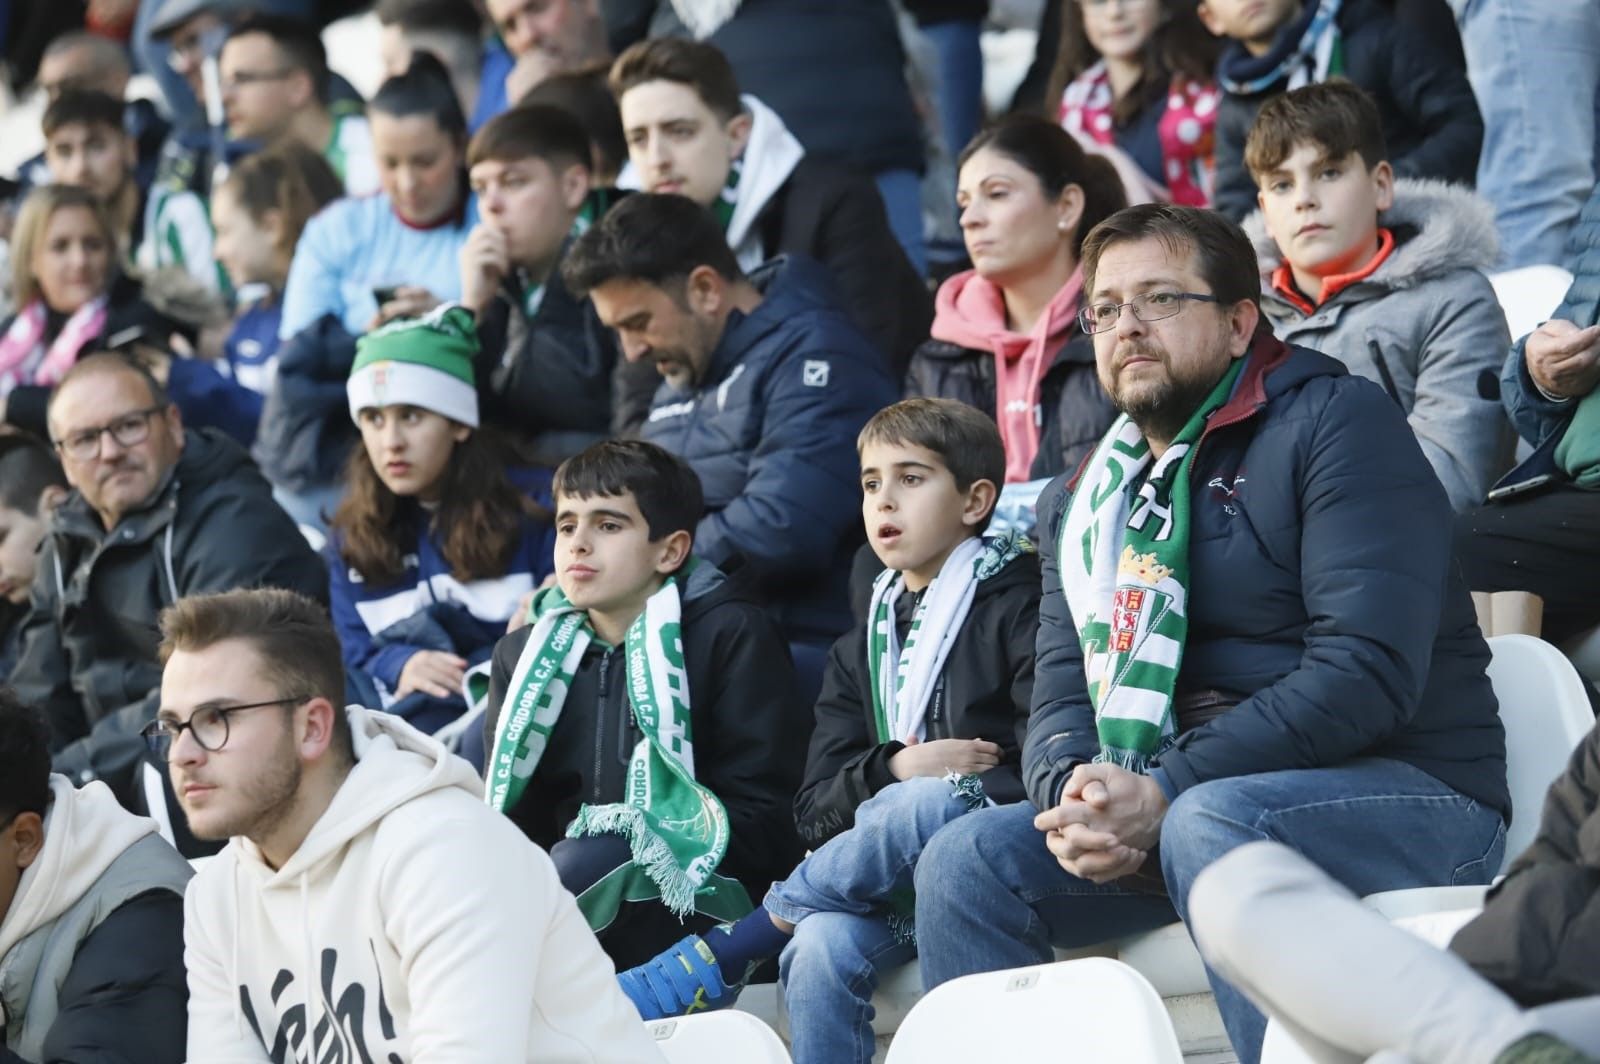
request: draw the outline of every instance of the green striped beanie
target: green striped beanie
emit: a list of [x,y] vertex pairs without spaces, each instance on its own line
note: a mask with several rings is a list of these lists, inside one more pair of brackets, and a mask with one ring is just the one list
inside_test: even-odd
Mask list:
[[358,341],[347,392],[352,420],[365,408],[405,404],[430,411],[476,429],[480,421],[473,366],[479,347],[473,314],[459,304],[444,304],[422,317],[397,320],[367,334]]

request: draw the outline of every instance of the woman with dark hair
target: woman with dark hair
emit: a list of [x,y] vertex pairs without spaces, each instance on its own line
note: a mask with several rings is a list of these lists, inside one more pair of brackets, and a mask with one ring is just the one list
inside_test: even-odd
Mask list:
[[960,156],[957,198],[963,237],[975,268],[952,276],[939,288],[931,337],[912,356],[906,394],[958,399],[995,416],[1007,456],[1006,482],[996,519],[1018,521],[1024,531],[1031,529],[1032,502],[1047,479],[1074,468],[1112,422],[1113,411],[1097,379],[1092,344],[1077,331],[1076,314],[1083,298],[1079,252],[1088,230],[1126,204],[1121,183],[1108,161],[1086,153],[1069,133],[1044,118],[1013,115],[977,135]]
[[329,552],[331,604],[354,694],[365,704],[398,713],[429,734],[460,718],[467,707],[462,691],[467,670],[487,659],[521,600],[552,570],[553,540],[548,511],[538,500],[548,501],[549,471],[507,470],[491,444],[480,433],[472,365],[478,347],[472,315],[463,307],[449,304],[420,319],[395,322],[363,337],[347,387],[349,411],[360,430],[361,444],[350,455],[345,496],[332,520]]
[[1214,127],[1221,94],[1212,79],[1221,44],[1199,21],[1194,0],[1065,0],[1061,17],[1061,41],[1045,105],[1068,131],[1090,143],[1118,149],[1134,162],[1149,185],[1149,197],[1191,206],[1209,206],[1212,193]]
[[372,196],[341,200],[314,217],[304,229],[285,286],[280,334],[285,341],[330,313],[353,335],[460,297],[457,254],[476,220],[463,165],[467,134],[466,123],[447,71],[431,53],[417,52],[405,73],[384,81],[366,107],[379,169],[381,192]]

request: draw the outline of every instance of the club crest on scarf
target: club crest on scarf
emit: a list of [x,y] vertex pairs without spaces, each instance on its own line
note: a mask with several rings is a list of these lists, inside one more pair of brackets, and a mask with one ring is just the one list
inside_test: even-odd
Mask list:
[[1227,400],[1244,362],[1236,359],[1157,460],[1140,430],[1125,414],[1112,425],[1083,471],[1062,523],[1058,557],[1064,594],[1078,630],[1089,694],[1102,747],[1097,759],[1142,772],[1174,731],[1172,705],[1187,632],[1188,547],[1190,523],[1190,477],[1195,451],[1209,415]]

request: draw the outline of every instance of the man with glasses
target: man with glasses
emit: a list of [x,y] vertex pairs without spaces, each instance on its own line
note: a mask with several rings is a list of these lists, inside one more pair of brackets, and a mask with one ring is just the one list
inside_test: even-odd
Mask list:
[[[138,732],[153,717],[160,679],[156,622],[160,610],[186,595],[241,587],[280,586],[326,598],[325,567],[271,497],[270,488],[242,449],[216,430],[184,431],[178,411],[148,373],[119,355],[97,354],[79,361],[56,388],[48,412],[50,434],[73,492],[56,510],[42,551],[11,681],[22,699],[43,709],[50,724],[57,768],[78,783],[104,778],[127,807],[163,819],[169,817],[157,774],[139,771],[144,748]],[[172,827],[185,854],[201,853],[178,820]]]
[[[916,872],[916,923],[924,982],[930,987],[963,974],[1050,961],[1053,947],[1078,947],[1187,917],[1188,890],[1201,869],[1236,847],[1265,838],[1289,845],[1358,894],[1428,885],[1488,883],[1499,867],[1509,806],[1503,733],[1486,670],[1489,654],[1452,556],[1450,504],[1399,408],[1380,387],[1321,354],[1279,343],[1260,322],[1258,262],[1239,227],[1213,212],[1153,203],[1123,210],[1092,230],[1083,246],[1084,329],[1093,335],[1099,379],[1122,415],[1071,484],[1063,476],[1044,491],[1038,506],[1043,578],[1035,692],[1022,766],[1031,804],[978,811],[945,827],[926,850]],[[1245,1064],[1258,1060],[1265,1021],[1248,999],[1213,975],[1212,985],[1234,1048]]]
[[378,189],[377,165],[367,120],[359,113],[335,113],[328,108],[328,70],[325,49],[315,29],[299,20],[261,15],[234,26],[220,53],[220,83],[229,137],[265,145],[282,136],[293,139],[322,154],[343,181],[348,195],[365,195]]
[[53,1061],[137,1061],[143,1064],[176,1064],[185,1059],[186,991],[182,946],[183,892],[191,874],[188,864],[158,835],[152,822],[122,810],[102,784],[76,788],[64,777],[51,774],[47,727],[37,713],[0,687],[0,1060],[8,1064]]
[[344,706],[344,668],[338,640],[325,609],[303,596],[277,589],[188,597],[162,614],[162,692],[159,713],[145,731],[152,752],[163,761],[195,836],[231,842],[195,879],[186,898],[184,940],[189,979],[189,1061],[326,1060],[590,1061],[596,1064],[644,1064],[662,1060],[549,857],[483,800],[483,783],[469,765],[395,715]]

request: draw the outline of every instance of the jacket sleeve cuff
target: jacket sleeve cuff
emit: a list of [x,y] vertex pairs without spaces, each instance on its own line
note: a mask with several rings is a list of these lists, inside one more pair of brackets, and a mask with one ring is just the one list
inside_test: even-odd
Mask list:
[[1148,774],[1153,781],[1157,783],[1169,803],[1176,799],[1179,793],[1178,789],[1160,765],[1150,767]]
[[898,781],[889,768],[889,762],[898,753],[905,748],[903,743],[896,741],[890,741],[879,746],[869,754],[863,766],[865,780],[873,795]]
[[402,670],[411,657],[424,648],[403,644],[393,644],[381,648],[374,653],[369,666],[369,671],[392,693],[398,689]]
[[1189,788],[1201,782],[1192,770],[1183,754],[1177,751],[1169,751],[1160,762],[1151,765],[1148,772],[1161,788],[1169,802]]

